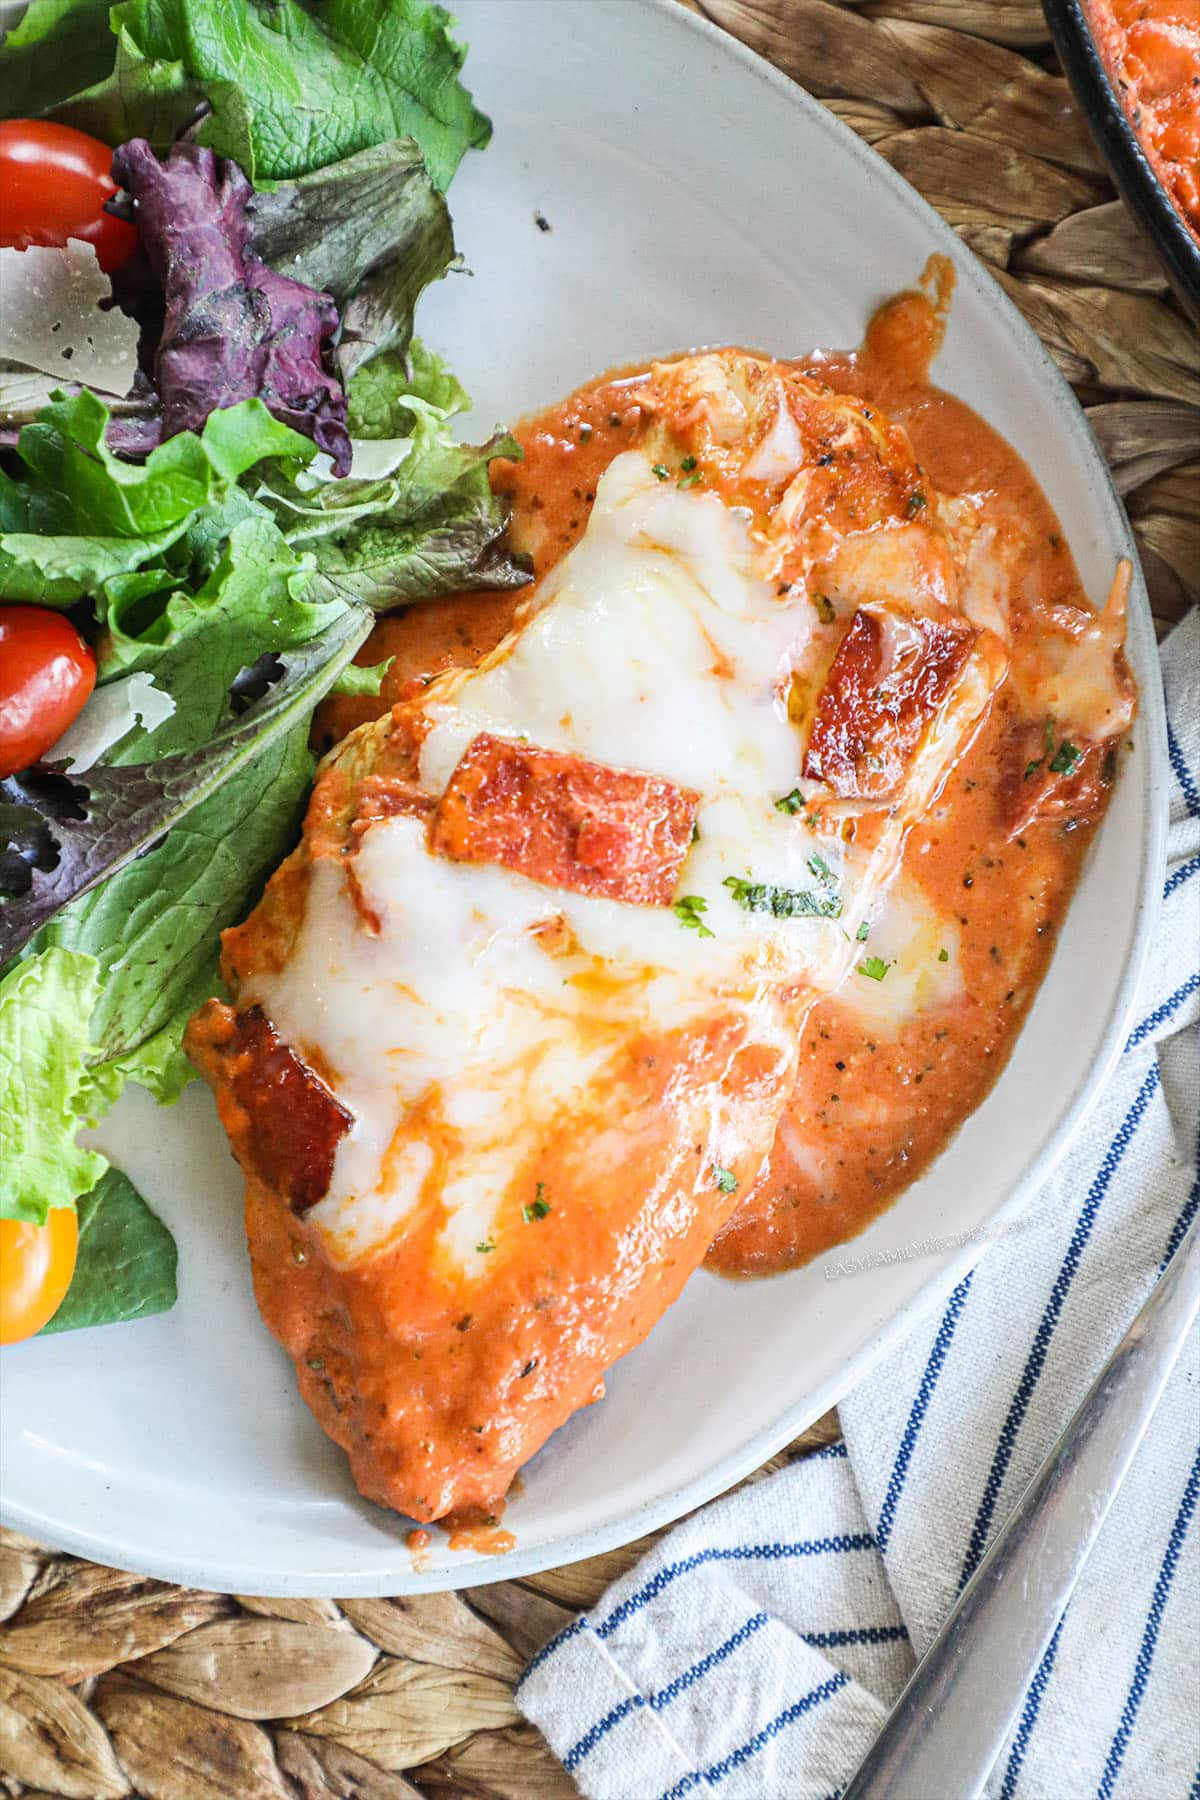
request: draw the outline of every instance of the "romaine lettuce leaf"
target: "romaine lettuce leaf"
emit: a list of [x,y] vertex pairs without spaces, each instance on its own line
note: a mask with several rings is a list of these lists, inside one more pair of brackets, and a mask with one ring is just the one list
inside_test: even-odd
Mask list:
[[148,1317],[169,1309],[176,1302],[176,1247],[170,1234],[121,1170],[109,1168],[91,1192],[80,1198],[78,1205],[79,1236],[76,1266],[67,1295],[40,1335]]
[[121,38],[116,65],[108,78],[76,94],[63,85],[55,115],[113,143],[143,135],[163,151],[203,97],[213,108],[196,140],[238,161],[252,181],[293,178],[387,139],[408,136],[417,140],[434,182],[444,191],[467,148],[486,144],[491,128],[458,78],[466,52],[450,35],[450,17],[441,7],[418,0],[124,0],[111,14]]
[[[164,1025],[132,1049],[120,1053],[92,1066],[88,1071],[96,1091],[107,1105],[113,1104],[130,1080],[147,1089],[161,1105],[171,1105],[198,1074],[182,1050],[183,1033],[189,1019],[204,1000],[224,991],[216,970],[216,948],[214,943],[210,966],[201,965],[201,975]],[[111,1003],[105,1006],[105,1017],[112,1011]]]
[[77,1196],[91,1188],[107,1168],[104,1158],[75,1144],[76,1131],[89,1115],[96,1092],[86,1067],[92,1051],[88,1025],[99,987],[99,967],[94,957],[55,947],[16,965],[0,979],[0,1216],[44,1224],[48,1208],[74,1205]]
[[299,830],[314,770],[306,720],[273,742],[223,784],[158,846],[56,914],[39,940],[91,951],[100,963],[102,982],[93,1017],[94,1040],[103,1056],[123,1063],[165,1029],[182,1026],[202,1000],[220,989],[217,967],[220,931],[246,914]]

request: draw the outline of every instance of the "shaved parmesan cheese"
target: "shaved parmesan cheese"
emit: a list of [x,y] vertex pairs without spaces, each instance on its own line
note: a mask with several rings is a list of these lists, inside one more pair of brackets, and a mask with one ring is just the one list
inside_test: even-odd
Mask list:
[[59,380],[42,370],[33,368],[9,358],[0,358],[0,417],[6,422],[27,422],[49,401],[59,384]]
[[65,760],[71,770],[80,773],[92,767],[106,751],[118,742],[138,723],[150,733],[175,713],[175,703],[171,696],[156,687],[151,674],[140,672],[112,682],[95,690],[81,713],[68,730],[46,754],[46,761]]
[[93,246],[72,238],[65,247],[0,248],[0,357],[67,382],[79,383],[112,395],[126,395],[135,377],[138,333],[136,324],[117,309],[101,310],[100,302],[111,299],[111,284],[99,267]]

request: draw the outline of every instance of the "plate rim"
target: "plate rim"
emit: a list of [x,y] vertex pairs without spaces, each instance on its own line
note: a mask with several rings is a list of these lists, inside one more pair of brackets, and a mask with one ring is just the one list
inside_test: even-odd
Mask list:
[[[722,28],[673,0],[622,0],[624,6],[650,11],[775,90],[885,188],[891,203],[915,214],[930,238],[930,250],[948,254],[960,273],[965,267],[991,304],[1007,314],[1030,363],[1031,378],[1043,382],[1080,453],[1098,470],[1134,572],[1130,623],[1139,670],[1138,729],[1146,751],[1137,764],[1145,792],[1137,907],[1130,950],[1113,995],[1097,1054],[1080,1076],[1052,1131],[1012,1192],[987,1216],[987,1227],[1007,1224],[1021,1213],[1062,1160],[1120,1055],[1159,913],[1168,816],[1165,715],[1152,620],[1137,551],[1119,493],[1079,402],[1044,345],[993,276],[916,189],[806,89]],[[139,1555],[135,1545],[115,1531],[74,1526],[0,1497],[0,1522],[37,1539],[49,1548],[179,1585],[220,1592],[251,1592],[274,1598],[381,1597],[461,1590],[526,1576],[608,1552],[675,1521],[729,1490],[812,1424],[862,1380],[896,1342],[915,1329],[980,1259],[979,1245],[967,1244],[934,1262],[927,1280],[828,1378],[696,1476],[653,1499],[613,1513],[602,1525],[524,1551],[520,1544],[499,1557],[463,1552],[461,1563],[419,1573],[398,1539],[395,1567],[256,1574],[253,1566],[215,1565],[193,1555]]]

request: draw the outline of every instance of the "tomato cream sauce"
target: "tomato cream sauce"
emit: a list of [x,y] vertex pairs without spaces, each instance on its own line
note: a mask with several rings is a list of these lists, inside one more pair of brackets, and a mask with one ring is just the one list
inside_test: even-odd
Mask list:
[[[1048,694],[1056,695],[1052,628],[1072,619],[1076,640],[1090,632],[1107,667],[1098,688],[1108,693],[1117,657],[1117,705],[1132,711],[1132,688],[1122,668],[1120,595],[1105,615],[1093,615],[1057,520],[1025,463],[968,405],[928,381],[949,300],[951,270],[934,258],[922,290],[899,296],[876,313],[860,351],[801,358],[803,372],[877,406],[907,431],[924,475],[947,503],[950,530],[960,505],[978,566],[976,610],[993,610],[1010,640],[1011,671],[976,736],[926,815],[910,830],[898,879],[863,948],[888,965],[881,982],[856,969],[836,993],[817,1002],[805,1021],[794,1091],[767,1161],[709,1251],[708,1266],[728,1276],[761,1275],[796,1266],[863,1230],[931,1162],[996,1081],[1044,973],[1092,834],[1104,810],[1117,752],[1097,749],[1078,774],[1050,778]],[[615,455],[636,445],[647,427],[637,398],[645,371],[629,368],[592,383],[518,427],[524,462],[493,465],[494,483],[513,505],[511,536],[540,580],[581,539],[599,480]],[[449,666],[477,662],[521,619],[522,595],[453,596],[381,620],[359,660],[395,659],[384,683],[383,703]],[[379,709],[379,703],[357,698],[327,702],[317,724],[322,749]],[[1115,732],[1108,717],[1096,721],[1098,734]]]
[[1092,30],[1114,83],[1151,164],[1194,236],[1200,241],[1200,11],[1195,0],[1090,0],[1087,10]]

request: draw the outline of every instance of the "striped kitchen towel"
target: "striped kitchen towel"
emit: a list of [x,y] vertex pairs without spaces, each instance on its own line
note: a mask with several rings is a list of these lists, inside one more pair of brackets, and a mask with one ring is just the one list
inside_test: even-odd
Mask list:
[[[1171,831],[1162,921],[1119,1068],[1021,1231],[997,1239],[985,1259],[840,1407],[845,1441],[697,1513],[532,1660],[516,1696],[584,1793],[598,1800],[671,1800],[712,1789],[731,1800],[832,1800],[845,1785],[953,1601],[1181,1240],[1200,1200],[1200,614],[1193,612],[1163,648],[1172,777]],[[1015,1731],[988,1784],[990,1800],[1200,1800],[1200,1528],[1192,1522],[1200,1490],[1200,1356],[1194,1342],[1181,1361],[1022,1706]]]

